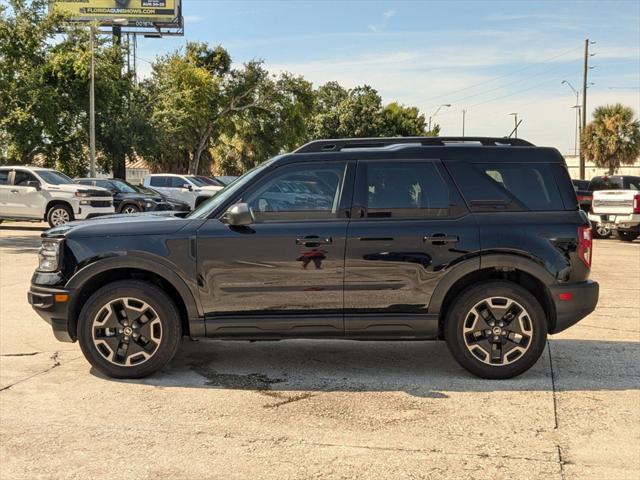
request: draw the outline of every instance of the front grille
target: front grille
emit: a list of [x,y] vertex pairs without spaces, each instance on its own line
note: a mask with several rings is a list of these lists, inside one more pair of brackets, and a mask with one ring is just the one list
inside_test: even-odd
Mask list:
[[158,203],[156,206],[156,211],[166,211],[171,210],[171,205],[167,203]]
[[633,200],[611,200],[595,199],[593,202],[594,207],[633,207]]
[[86,192],[88,197],[101,198],[111,198],[112,194],[108,191],[98,190],[83,190],[82,193]]
[[90,202],[90,206],[99,208],[110,207],[112,206],[112,202],[110,201],[93,200],[91,201]]

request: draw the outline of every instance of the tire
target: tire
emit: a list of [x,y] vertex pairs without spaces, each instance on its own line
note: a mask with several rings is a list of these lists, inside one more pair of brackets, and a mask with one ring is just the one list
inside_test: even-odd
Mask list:
[[[547,336],[547,323],[545,314],[539,302],[527,290],[516,284],[506,281],[488,281],[464,290],[456,297],[448,311],[445,322],[445,337],[448,348],[458,363],[470,372],[480,377],[490,379],[507,379],[522,374],[534,365],[544,350]],[[498,333],[496,345],[501,345],[494,350],[502,354],[499,360],[492,357],[494,333],[486,334],[494,329]],[[507,316],[504,328],[500,328],[500,323],[508,313],[515,314],[510,321]],[[487,307],[493,317],[485,322],[480,313],[486,314]]]
[[617,238],[622,241],[631,242],[640,236],[640,232],[636,231],[623,231],[617,230],[616,233]]
[[612,232],[610,231],[612,230],[603,226],[599,226],[594,222],[592,222],[592,235],[594,239],[605,239],[610,237]]
[[141,211],[139,207],[134,204],[125,204],[121,209],[120,213],[127,214],[133,214],[138,213]]
[[51,228],[65,224],[74,220],[74,215],[71,207],[66,204],[54,204],[47,212],[47,221]]
[[[107,376],[115,378],[141,378],[152,374],[163,368],[175,355],[181,336],[181,324],[178,310],[172,301],[163,290],[150,283],[134,280],[124,280],[108,284],[97,291],[89,298],[82,309],[78,321],[78,338],[82,352],[91,365]],[[116,312],[123,312],[126,316],[116,316]]]

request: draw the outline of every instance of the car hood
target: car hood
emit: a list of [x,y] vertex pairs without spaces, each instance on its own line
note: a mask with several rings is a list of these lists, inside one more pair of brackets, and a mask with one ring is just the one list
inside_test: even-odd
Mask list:
[[197,187],[197,191],[200,191],[208,193],[215,193],[221,190],[224,187],[210,185],[206,185],[208,186]]
[[148,195],[141,193],[120,193],[116,196],[121,199],[133,200],[137,200],[141,201],[145,199],[150,199],[155,202],[160,202],[164,201],[163,197],[159,195],[148,194]]
[[47,188],[48,190],[53,191],[59,191],[71,193],[74,193],[78,191],[89,191],[98,193],[101,197],[107,194],[112,197],[112,193],[108,190],[104,188],[95,186],[91,186],[72,183],[74,184],[48,185]]
[[90,220],[71,222],[43,232],[42,237],[65,238],[80,238],[98,236],[108,237],[115,236],[173,234],[188,225],[193,220],[178,217],[172,212],[154,212],[150,213],[113,215],[97,217]]

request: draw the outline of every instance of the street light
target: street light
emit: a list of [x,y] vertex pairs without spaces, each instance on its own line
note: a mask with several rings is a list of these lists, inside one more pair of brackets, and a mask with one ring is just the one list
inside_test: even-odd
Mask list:
[[572,84],[568,80],[563,80],[560,84],[565,84],[572,90],[576,97],[576,106],[570,108],[576,109],[576,123],[575,130],[574,151],[574,155],[577,156],[578,154],[578,142],[580,134],[580,112],[581,108],[577,105],[581,102],[579,102],[579,96],[580,92],[574,88]]
[[451,107],[451,104],[441,104],[436,110],[433,115],[432,114],[429,118],[429,122],[428,126],[429,128],[429,132],[431,132],[432,122],[432,118],[436,118],[435,117],[438,113],[442,107]]

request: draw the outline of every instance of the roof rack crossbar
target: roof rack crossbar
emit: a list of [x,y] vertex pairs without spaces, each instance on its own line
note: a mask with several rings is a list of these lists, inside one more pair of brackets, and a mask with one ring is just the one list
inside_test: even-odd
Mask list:
[[352,148],[380,148],[392,145],[403,144],[419,144],[423,146],[442,146],[453,143],[479,143],[484,146],[533,146],[533,144],[525,140],[517,138],[499,137],[386,137],[382,138],[359,138],[337,139],[325,139],[312,141],[298,148],[294,153],[306,153],[335,152]]

